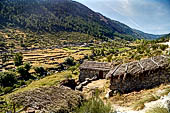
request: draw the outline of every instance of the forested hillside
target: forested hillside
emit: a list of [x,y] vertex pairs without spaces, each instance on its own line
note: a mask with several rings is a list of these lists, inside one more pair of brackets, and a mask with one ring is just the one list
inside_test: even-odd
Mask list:
[[73,32],[78,32],[87,34],[104,39],[108,37],[113,39],[115,33],[119,33],[120,34],[133,36],[135,38],[144,38],[151,39],[159,37],[160,36],[152,35],[148,35],[142,32],[142,33],[137,32],[129,27],[117,21],[112,20],[100,14],[93,11],[87,7],[77,2],[70,0],[1,0],[0,5],[0,27],[3,28],[9,27],[11,28],[20,29],[28,32],[43,33],[54,33],[62,31]]

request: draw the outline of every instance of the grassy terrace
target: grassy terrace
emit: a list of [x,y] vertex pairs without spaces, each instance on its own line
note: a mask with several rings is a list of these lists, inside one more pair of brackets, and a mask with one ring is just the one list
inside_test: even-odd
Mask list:
[[1,97],[7,99],[8,101],[8,96],[10,96],[10,95],[25,91],[33,90],[33,89],[41,87],[46,87],[56,85],[60,84],[58,83],[65,79],[69,76],[71,75],[72,77],[76,79],[78,76],[79,75],[75,75],[70,72],[72,71],[62,71],[64,72],[57,73],[46,77],[36,81],[33,81],[32,83],[25,87],[17,89],[13,92],[5,95]]

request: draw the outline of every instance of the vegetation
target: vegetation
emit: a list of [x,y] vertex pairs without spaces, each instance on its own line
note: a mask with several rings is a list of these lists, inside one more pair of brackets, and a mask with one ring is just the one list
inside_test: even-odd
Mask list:
[[74,58],[75,57],[70,57],[66,58],[66,59],[64,63],[67,65],[70,65],[71,66],[75,65]]
[[[154,35],[151,36],[145,33],[140,33],[133,29],[119,22],[110,19],[105,17],[104,16],[89,9],[85,6],[74,1],[64,0],[45,1],[43,0],[28,0],[30,1],[25,0],[22,1],[18,0],[5,2],[8,0],[1,0],[0,7],[1,7],[0,18],[0,26],[4,26],[2,28],[6,27],[10,27],[15,29],[19,28],[24,30],[28,32],[32,32],[41,34],[48,33],[53,34],[53,33],[65,31],[70,32],[76,32],[88,34],[95,37],[98,37],[104,41],[106,40],[107,42],[108,38],[112,39],[120,33],[121,37],[129,40],[133,40],[133,37],[138,38],[143,38],[150,37],[148,38],[158,37]],[[22,40],[20,44],[24,48],[27,44],[26,45],[23,40]],[[24,10],[24,9],[28,9],[29,10]]]
[[23,58],[22,53],[16,53],[14,56],[14,60],[13,58],[15,66],[21,66],[23,63]]
[[37,76],[40,77],[47,75],[47,71],[42,67],[35,67],[34,69]]
[[16,69],[18,73],[19,73],[22,78],[22,79],[27,80],[30,78],[31,74],[29,72],[31,68],[31,67],[30,63],[26,63],[23,65],[16,68],[18,69]]
[[170,113],[166,108],[160,107],[156,107],[151,109],[147,111],[145,112],[147,113]]
[[83,103],[81,107],[80,105],[80,109],[79,107],[75,112],[76,113],[117,113],[113,111],[111,105],[109,104],[104,104],[104,103],[100,98],[97,93],[95,95],[86,102]]
[[0,75],[0,86],[4,87],[8,87],[12,86],[17,82],[16,75],[14,72],[9,72],[11,71],[7,72],[1,72]]

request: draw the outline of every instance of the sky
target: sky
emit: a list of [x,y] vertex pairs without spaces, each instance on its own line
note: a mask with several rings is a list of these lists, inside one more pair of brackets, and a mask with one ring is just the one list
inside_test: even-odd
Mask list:
[[132,28],[140,30],[147,33],[156,34],[165,34],[170,33],[170,0],[73,0],[79,2],[85,5],[94,11],[102,14],[105,16],[123,23],[131,27]]

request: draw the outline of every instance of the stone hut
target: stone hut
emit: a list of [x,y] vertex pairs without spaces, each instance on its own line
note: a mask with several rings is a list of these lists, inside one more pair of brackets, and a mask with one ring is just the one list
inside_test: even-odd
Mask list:
[[107,80],[109,77],[110,81],[110,89],[114,91],[114,90],[118,91],[122,93],[127,93],[133,91],[137,91],[143,89],[151,88],[161,84],[170,82],[170,68],[169,57],[167,56],[157,56],[150,58],[132,62],[124,64],[121,64],[117,66],[109,72],[106,76]]
[[106,75],[111,69],[112,68],[111,63],[101,62],[90,61],[86,61],[79,67],[80,71],[79,80],[81,82],[85,81],[86,78],[92,78],[96,76],[97,76],[98,79],[105,79]]

